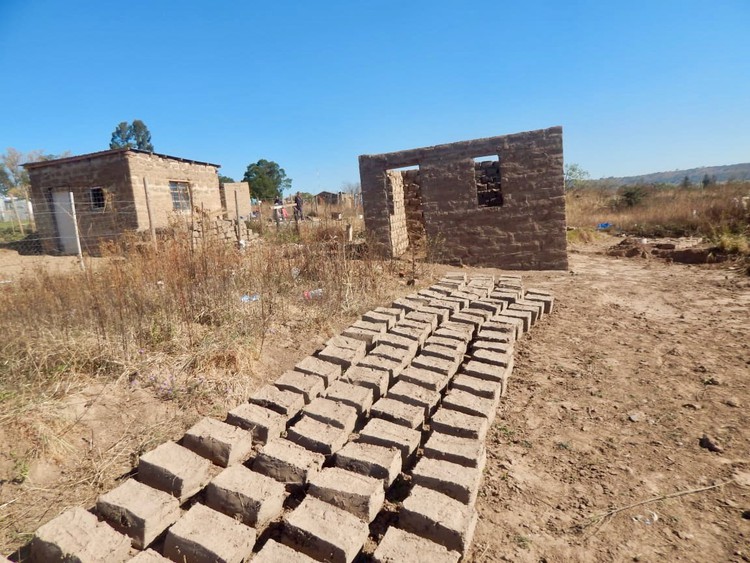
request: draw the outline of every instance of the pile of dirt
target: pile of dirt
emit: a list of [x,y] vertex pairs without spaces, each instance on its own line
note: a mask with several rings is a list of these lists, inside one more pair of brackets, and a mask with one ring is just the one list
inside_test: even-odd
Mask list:
[[718,248],[703,244],[678,249],[676,242],[652,242],[644,238],[627,237],[617,244],[607,249],[606,254],[613,257],[626,257],[630,258],[637,257],[645,259],[656,257],[665,259],[669,262],[674,262],[688,264],[710,264],[728,261],[729,256]]

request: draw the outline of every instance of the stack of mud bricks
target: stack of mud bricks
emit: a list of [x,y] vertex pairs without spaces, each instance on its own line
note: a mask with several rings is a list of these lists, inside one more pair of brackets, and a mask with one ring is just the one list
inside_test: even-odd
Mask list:
[[423,240],[425,236],[424,223],[424,215],[422,207],[422,199],[419,176],[419,169],[414,170],[406,170],[402,172],[405,210],[407,231],[410,245],[419,245]]
[[30,546],[31,562],[93,561],[145,563],[167,561],[186,563],[223,562],[350,562],[358,557],[378,563],[428,561],[432,563],[457,562],[468,552],[477,521],[476,500],[486,459],[485,440],[513,369],[514,342],[553,307],[553,297],[545,291],[523,290],[520,277],[453,274],[427,288],[367,313],[314,354],[306,358],[228,413],[225,422],[206,417],[188,430],[179,442],[167,442],[140,457],[137,475],[100,497],[91,512],[79,507],[65,512],[38,529]]
[[[197,221],[193,224],[192,231],[193,239],[197,241],[206,239],[217,240],[225,242],[236,242],[238,235],[237,231],[238,225],[237,220],[215,219],[210,220]],[[248,229],[246,224],[240,220],[239,225],[240,230],[239,235],[240,239],[248,240]]]

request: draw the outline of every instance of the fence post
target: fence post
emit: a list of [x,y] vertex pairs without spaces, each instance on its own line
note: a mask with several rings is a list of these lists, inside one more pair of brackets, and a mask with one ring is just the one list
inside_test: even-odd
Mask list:
[[83,260],[79,229],[77,219],[77,217],[73,191],[69,192],[69,197],[71,212],[75,233],[76,247],[80,265],[81,269],[85,271],[85,265]]
[[235,210],[236,230],[237,240],[238,246],[242,238],[241,228],[240,223],[239,200],[239,193],[238,195],[239,190],[235,188],[234,193]]
[[16,198],[10,195],[11,206],[18,224],[21,236],[25,236],[25,233],[21,219],[16,206]]
[[150,200],[147,180],[144,176],[143,183],[145,195],[145,200],[149,225],[150,234],[154,248],[154,250],[157,250],[157,242],[156,237],[155,226],[153,222],[151,205],[150,204]]

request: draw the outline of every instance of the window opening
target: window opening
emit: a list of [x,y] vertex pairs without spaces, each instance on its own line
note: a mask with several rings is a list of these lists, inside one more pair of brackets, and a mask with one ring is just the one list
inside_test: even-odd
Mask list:
[[190,210],[190,201],[189,184],[185,182],[169,181],[169,187],[174,210],[179,211]]
[[474,166],[475,180],[477,191],[477,203],[479,207],[502,207],[504,202],[501,185],[500,163],[498,154],[479,157],[474,159]]
[[95,187],[89,189],[89,195],[90,207],[92,211],[104,211],[106,206],[106,202],[104,189],[100,187]]

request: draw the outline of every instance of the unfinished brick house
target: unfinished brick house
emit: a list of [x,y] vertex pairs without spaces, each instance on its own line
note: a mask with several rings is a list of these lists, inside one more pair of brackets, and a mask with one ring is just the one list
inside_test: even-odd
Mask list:
[[389,256],[399,256],[425,238],[435,259],[441,262],[510,269],[567,269],[566,225],[563,172],[562,127],[546,129],[375,155],[361,155],[359,159],[365,222],[369,239]]
[[146,189],[151,210],[151,220],[155,228],[167,227],[174,218],[187,217],[195,209],[207,212],[220,212],[222,208],[217,165],[133,149],[122,148],[59,159],[26,164],[31,184],[31,197],[36,214],[37,231],[44,251],[50,253],[74,254],[76,250],[75,232],[69,194],[74,193],[75,210],[83,251],[96,253],[101,242],[114,239],[126,231],[141,231],[150,229]]

